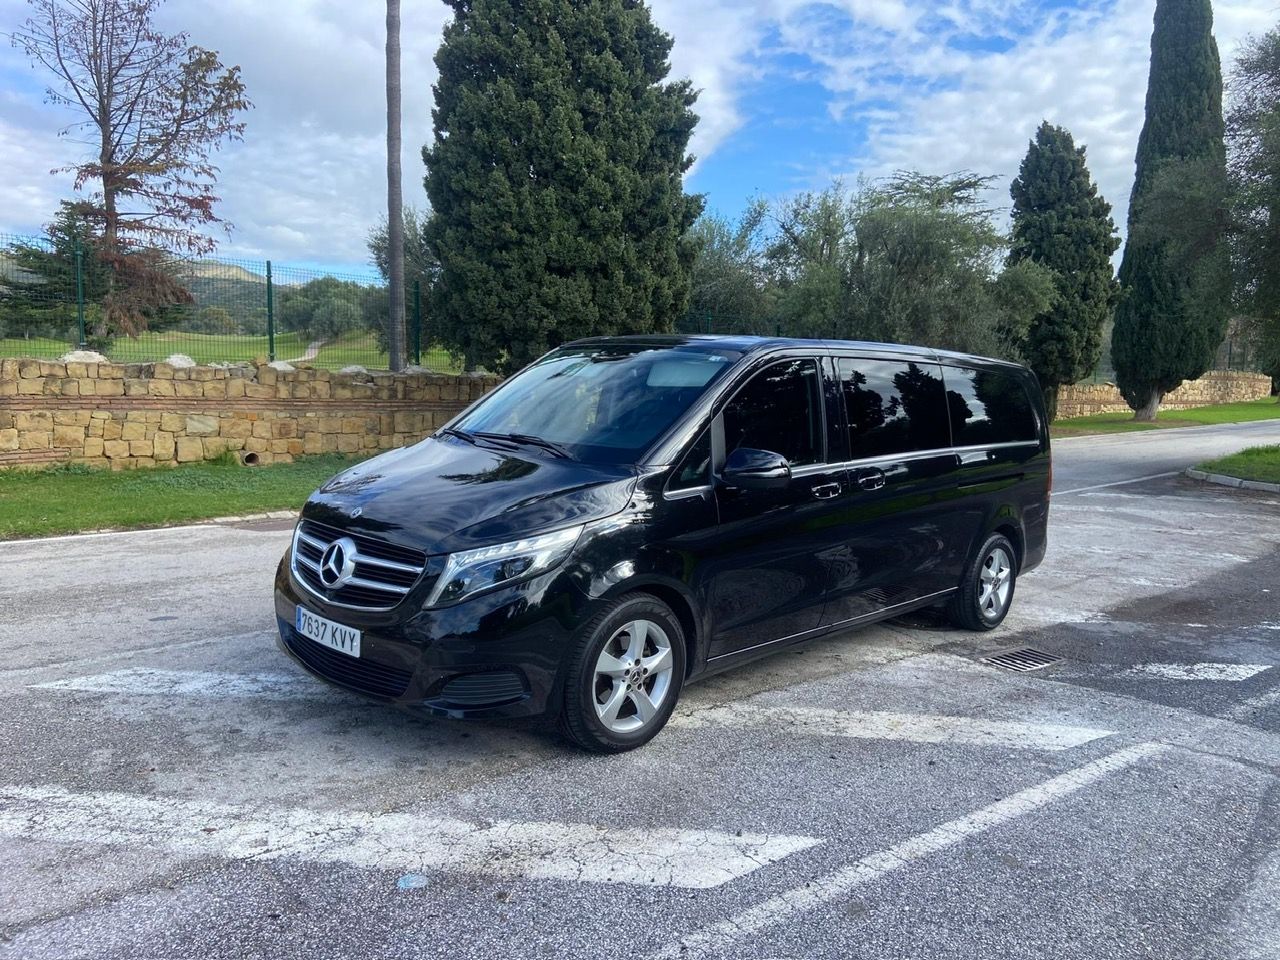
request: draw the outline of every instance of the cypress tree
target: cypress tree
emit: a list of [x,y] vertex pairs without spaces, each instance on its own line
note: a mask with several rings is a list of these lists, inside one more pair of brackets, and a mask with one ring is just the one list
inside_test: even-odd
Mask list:
[[1101,357],[1103,328],[1115,305],[1117,289],[1111,258],[1119,245],[1109,203],[1100,196],[1087,167],[1085,147],[1077,147],[1069,130],[1045,122],[1040,126],[1011,188],[1013,232],[1009,264],[1033,261],[1053,270],[1056,297],[1051,308],[1033,319],[1022,352],[1040,380],[1051,419],[1056,416],[1058,387],[1084,379]]
[[430,301],[433,333],[473,362],[508,371],[519,368],[549,348],[581,336],[670,330],[686,307],[694,249],[686,234],[702,210],[702,198],[684,194],[683,175],[693,161],[685,152],[697,118],[691,108],[697,96],[688,80],[667,82],[672,39],[654,24],[642,0],[445,0],[454,11],[437,54],[433,143],[424,148],[425,183],[432,210],[427,238],[442,268]]
[[1145,121],[1138,146],[1127,241],[1120,273],[1122,295],[1117,308],[1112,344],[1118,386],[1139,420],[1153,420],[1163,396],[1185,380],[1197,378],[1208,369],[1225,334],[1231,294],[1229,255],[1224,241],[1227,197],[1222,78],[1210,0],[1157,0]]

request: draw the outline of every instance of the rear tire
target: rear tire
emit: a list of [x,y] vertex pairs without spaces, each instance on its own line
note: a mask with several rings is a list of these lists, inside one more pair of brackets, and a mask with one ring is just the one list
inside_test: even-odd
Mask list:
[[1016,584],[1018,555],[1010,540],[1002,534],[994,533],[986,539],[968,563],[959,589],[952,598],[948,611],[951,622],[963,629],[982,632],[994,629],[1002,623],[1012,606]]
[[647,594],[635,593],[616,600],[583,625],[574,638],[568,664],[560,726],[565,735],[584,750],[601,753],[617,753],[641,747],[658,734],[670,718],[682,689],[686,658],[685,639],[678,619],[666,604]]

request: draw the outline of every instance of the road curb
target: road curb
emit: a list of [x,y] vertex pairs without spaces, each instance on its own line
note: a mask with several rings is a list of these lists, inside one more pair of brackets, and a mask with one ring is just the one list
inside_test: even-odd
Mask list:
[[31,537],[21,537],[0,541],[4,544],[27,544],[45,541],[55,541],[104,536],[171,532],[183,530],[206,529],[212,527],[252,522],[283,520],[296,520],[300,514],[298,510],[281,510],[265,512],[200,519],[164,525],[129,527],[108,527],[83,530],[71,533]]
[[1245,480],[1240,478],[1217,474],[1212,474],[1189,467],[1185,472],[1186,476],[1194,480],[1233,488],[1280,494],[1280,484],[1257,481]]

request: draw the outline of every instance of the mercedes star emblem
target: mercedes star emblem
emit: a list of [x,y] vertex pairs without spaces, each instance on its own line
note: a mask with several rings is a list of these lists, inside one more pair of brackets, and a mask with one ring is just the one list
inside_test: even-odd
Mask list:
[[348,583],[354,575],[357,550],[355,543],[349,538],[343,537],[329,545],[322,556],[320,564],[320,579],[327,588],[335,589]]

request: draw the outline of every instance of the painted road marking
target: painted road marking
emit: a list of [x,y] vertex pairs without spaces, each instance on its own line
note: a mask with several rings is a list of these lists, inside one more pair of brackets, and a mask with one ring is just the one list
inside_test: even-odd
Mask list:
[[[744,727],[765,725],[801,734],[938,744],[961,744],[1047,751],[1066,750],[1112,735],[1113,731],[1068,725],[882,712],[839,711],[813,708],[779,708],[748,704],[714,707],[671,718],[674,727]],[[272,673],[248,674],[132,668],[95,675],[52,681],[33,685],[37,689],[145,696],[302,700],[338,696],[327,686],[302,675]]]
[[1173,477],[1181,475],[1181,471],[1171,471],[1118,481],[1087,486],[1060,491],[1056,490],[1051,492],[1054,497],[1112,488],[1120,486]]
[[1068,725],[995,720],[967,717],[762,706],[747,703],[714,707],[671,718],[673,725],[687,727],[748,727],[763,726],[801,734],[936,744],[958,744],[1020,749],[1058,751],[1073,748],[1112,735],[1113,731]]
[[257,861],[290,858],[395,871],[397,875],[428,870],[456,871],[497,876],[702,889],[716,887],[823,841],[813,837],[673,829],[613,828],[595,824],[495,821],[480,824],[426,814],[342,812],[257,807],[118,793],[75,793],[54,787],[0,786],[0,835],[61,843],[123,845],[165,850],[174,854]]
[[1167,750],[1165,746],[1146,742],[1116,752],[1058,776],[863,859],[839,871],[775,895],[724,920],[687,935],[657,953],[654,960],[686,960],[716,954],[731,954],[734,942],[756,936],[769,927],[848,895],[855,888],[875,881],[918,860],[947,849],[994,828],[1006,824],[1097,783],[1104,778]]
[[57,670],[65,670],[93,664],[131,659],[160,651],[168,651],[212,644],[232,645],[247,640],[260,641],[275,635],[275,630],[258,630],[239,634],[207,637],[184,641],[171,641],[75,659],[24,667],[0,669],[0,680],[32,674],[48,673]]
[[1260,695],[1244,700],[1222,712],[1221,716],[1225,719],[1241,722],[1249,721],[1266,712],[1280,703],[1280,687]]
[[1213,681],[1240,682],[1251,678],[1271,668],[1271,665],[1214,663],[1197,663],[1187,664],[1165,663],[1150,663],[1137,665],[1125,671],[1122,675],[1136,675],[1176,681]]
[[303,675],[274,673],[252,674],[193,671],[175,671],[146,668],[129,668],[106,673],[33,684],[32,688],[115,694],[120,695],[206,697],[219,699],[248,698],[293,700],[332,696],[334,692],[328,686]]

